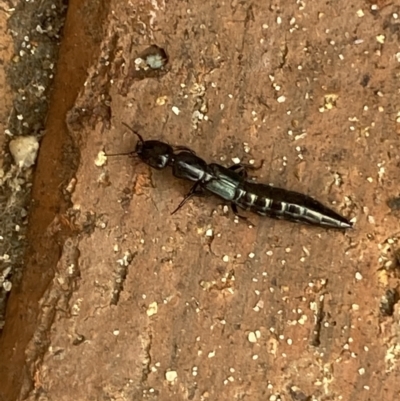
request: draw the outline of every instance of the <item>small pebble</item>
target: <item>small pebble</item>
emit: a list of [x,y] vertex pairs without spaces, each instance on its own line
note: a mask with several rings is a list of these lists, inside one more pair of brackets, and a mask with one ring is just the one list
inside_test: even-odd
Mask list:
[[212,237],[213,235],[213,230],[211,229],[207,229],[206,234],[207,237]]
[[165,377],[167,381],[171,383],[175,381],[176,380],[178,376],[176,371],[170,370],[172,371],[168,371],[165,373]]
[[15,162],[19,167],[24,168],[29,168],[35,163],[39,147],[39,143],[37,138],[33,136],[22,136],[14,138],[10,141],[9,146],[10,152],[13,157]]
[[177,115],[181,114],[180,113],[180,109],[178,107],[174,106],[172,108],[172,112]]
[[96,166],[99,167],[103,166],[106,162],[107,161],[107,157],[104,151],[100,151],[97,155],[94,163],[95,163]]
[[158,310],[158,306],[157,302],[153,302],[151,303],[150,303],[148,308],[146,312],[149,317],[153,316],[153,315],[157,314]]
[[256,333],[252,332],[251,331],[248,335],[248,341],[251,343],[255,343],[257,342],[257,338]]

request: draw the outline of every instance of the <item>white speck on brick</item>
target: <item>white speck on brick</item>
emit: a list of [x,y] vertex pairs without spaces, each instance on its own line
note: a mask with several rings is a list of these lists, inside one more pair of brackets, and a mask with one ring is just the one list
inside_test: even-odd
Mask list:
[[381,34],[379,35],[377,35],[376,38],[377,42],[381,44],[384,44],[386,38],[385,35]]
[[146,312],[149,317],[153,316],[153,315],[157,314],[158,310],[158,306],[157,302],[153,302],[149,304],[149,307],[148,307]]
[[180,113],[180,109],[176,106],[173,106],[172,108],[172,112],[177,115],[181,114]]
[[257,341],[257,337],[255,332],[250,332],[248,335],[248,341],[251,343],[256,343]]
[[308,319],[306,315],[302,315],[298,320],[298,323],[302,325],[304,325],[307,320]]
[[248,153],[250,152],[250,148],[248,143],[244,142],[243,144],[244,150],[247,154]]
[[165,377],[167,381],[171,383],[175,381],[176,380],[178,376],[176,371],[170,370],[165,373]]

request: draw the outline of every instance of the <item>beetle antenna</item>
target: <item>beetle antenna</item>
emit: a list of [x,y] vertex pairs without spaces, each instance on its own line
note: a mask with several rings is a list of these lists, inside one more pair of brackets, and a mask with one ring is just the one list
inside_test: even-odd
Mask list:
[[117,156],[128,156],[132,157],[136,156],[136,152],[132,151],[133,152],[117,153],[110,154],[108,153],[104,153],[104,155],[108,157]]
[[[112,154],[104,153],[106,157],[107,156],[127,156],[134,157],[137,155],[137,151],[130,151],[132,152],[116,153]],[[121,123],[126,127],[134,134],[139,138],[139,143],[142,144],[144,143],[143,137],[137,132],[134,130],[127,124],[123,122]]]
[[121,123],[126,127],[134,134],[138,137],[141,143],[145,142],[144,141],[143,138],[139,133],[134,130],[127,124],[123,122]]

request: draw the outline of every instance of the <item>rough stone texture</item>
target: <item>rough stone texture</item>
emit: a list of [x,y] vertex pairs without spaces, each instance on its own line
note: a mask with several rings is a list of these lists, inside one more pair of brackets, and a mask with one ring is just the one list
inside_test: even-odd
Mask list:
[[[7,13],[0,11],[0,33],[1,37],[0,56],[0,91],[1,95],[0,110],[0,149],[6,148],[7,138],[5,134],[8,120],[10,116],[10,112],[12,105],[12,91],[7,80],[6,65],[10,62],[13,52],[12,44],[13,44],[11,35],[7,31],[7,25],[8,17]],[[0,244],[0,331],[4,323],[5,307],[5,303],[8,291],[4,290],[10,284],[9,275],[12,265],[11,260],[5,260],[10,256],[9,245],[4,245],[3,238],[7,237],[4,232],[7,231],[5,220],[7,220],[5,207],[9,202],[8,196],[4,196],[4,184],[7,180],[7,168],[5,168],[5,158],[2,151],[0,157],[0,216],[1,226],[0,233],[2,244]],[[15,224],[13,224],[11,231],[15,229]]]
[[[40,154],[34,191],[37,204],[31,219],[32,247],[22,285],[11,295],[8,318],[0,344],[4,357],[0,362],[1,399],[44,399],[265,400],[391,400],[399,398],[400,311],[396,295],[399,285],[399,167],[400,101],[398,97],[400,6],[384,1],[373,7],[369,2],[247,4],[236,2],[214,4],[203,2],[145,2],[134,4],[111,0],[109,7],[94,1],[81,5],[71,1],[45,139]],[[100,168],[94,163],[99,152],[128,152],[137,141],[121,122],[130,124],[145,137],[188,146],[207,160],[232,165],[231,158],[265,160],[264,167],[256,173],[258,180],[310,194],[356,221],[354,230],[343,233],[254,217],[255,228],[234,220],[215,198],[194,199],[175,215],[169,215],[191,185],[126,157],[113,158]],[[169,61],[164,71],[148,75],[134,72],[135,59],[153,43],[166,50]],[[71,194],[71,209],[56,209],[57,187]],[[80,162],[74,180],[63,181],[68,162],[79,155]],[[70,137],[65,136],[67,120]]]
[[[12,93],[6,79],[6,71],[3,66],[0,70],[0,86],[2,97],[2,101],[0,104],[0,126],[1,132],[5,131],[6,127],[4,123],[8,119],[12,101]],[[12,54],[12,40],[11,35],[2,34],[2,45],[0,49],[0,57],[3,62],[9,62],[11,58]],[[6,13],[0,13],[0,32],[6,32],[7,21],[8,17]],[[0,138],[0,144],[1,148],[4,148],[5,136],[1,135]]]
[[[28,219],[28,211],[31,199],[32,180],[37,148],[43,134],[49,101],[49,91],[54,75],[54,71],[57,60],[61,29],[65,18],[64,0],[55,0],[27,1],[9,0],[0,2],[0,85],[2,96],[0,111],[0,228],[0,335],[4,325],[6,305],[11,288],[17,284],[24,271],[24,257],[27,246],[26,238]],[[58,204],[57,197],[51,198]]]

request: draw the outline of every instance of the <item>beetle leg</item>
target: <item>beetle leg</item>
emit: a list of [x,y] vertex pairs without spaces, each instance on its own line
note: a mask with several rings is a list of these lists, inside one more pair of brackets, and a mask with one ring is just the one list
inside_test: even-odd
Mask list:
[[237,205],[233,203],[231,203],[231,208],[234,214],[240,219],[244,222],[248,222],[246,223],[250,224],[255,227],[255,225],[245,216],[240,215],[237,208]]
[[262,168],[264,163],[264,160],[261,160],[260,164],[257,166],[253,166],[255,165],[241,163],[230,166],[229,169],[238,173],[241,177],[246,179],[248,176],[248,170],[254,170],[252,171],[258,170]]
[[181,146],[177,145],[179,146],[174,146],[174,150],[179,151],[186,151],[192,154],[196,155],[195,151],[194,151],[191,149],[185,146]]
[[200,187],[200,181],[197,181],[190,190],[185,196],[178,206],[171,214],[171,215],[175,214],[178,210],[182,208],[185,203],[191,198],[194,196],[200,196],[204,195],[204,189]]

